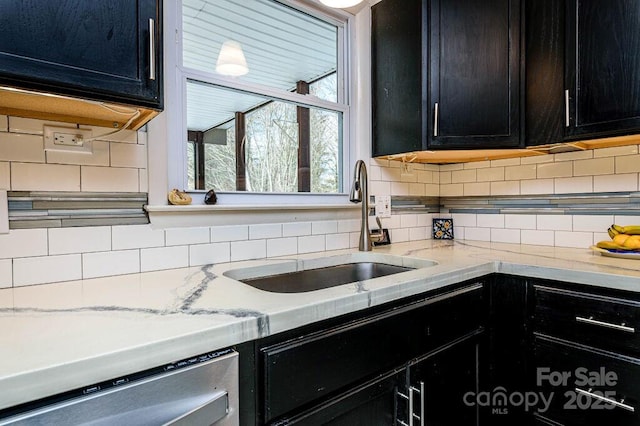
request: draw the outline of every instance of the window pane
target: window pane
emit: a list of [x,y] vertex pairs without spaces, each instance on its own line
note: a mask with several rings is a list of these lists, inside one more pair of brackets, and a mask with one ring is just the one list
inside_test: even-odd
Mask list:
[[[213,85],[189,80],[187,84],[187,115],[188,131],[204,144],[205,189],[214,189],[218,191],[236,191],[236,143],[243,143],[245,152],[245,174],[246,190],[254,192],[296,192],[300,191],[298,179],[299,173],[306,173],[307,169],[299,166],[298,155],[301,141],[308,141],[310,187],[301,189],[306,192],[336,193],[341,191],[342,139],[342,113],[315,108],[304,108],[292,103],[218,87]],[[245,141],[236,141],[236,119],[245,120]],[[309,125],[300,127],[299,122],[305,123],[305,113],[308,117]],[[190,173],[189,185],[193,185]]]
[[310,84],[310,94],[327,101],[337,102],[337,73],[333,73]]
[[312,82],[335,71],[337,66],[338,27],[272,0],[183,0],[183,65],[189,68],[215,73],[223,45],[229,41],[236,42],[226,46],[237,60],[239,47],[246,61],[247,73],[236,77],[243,81],[265,85],[293,92],[298,81]]
[[186,142],[187,156],[187,171],[188,189],[195,189],[195,154],[194,143],[190,142]]

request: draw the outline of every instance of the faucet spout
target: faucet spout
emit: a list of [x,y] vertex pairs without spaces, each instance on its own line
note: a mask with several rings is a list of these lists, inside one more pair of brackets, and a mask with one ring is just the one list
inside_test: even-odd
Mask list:
[[350,193],[350,201],[356,203],[362,203],[361,230],[359,241],[359,251],[371,251],[373,247],[373,240],[380,240],[378,235],[372,236],[370,231],[368,222],[369,212],[369,199],[368,188],[367,171],[366,166],[363,160],[358,160],[355,165],[354,170],[354,178]]

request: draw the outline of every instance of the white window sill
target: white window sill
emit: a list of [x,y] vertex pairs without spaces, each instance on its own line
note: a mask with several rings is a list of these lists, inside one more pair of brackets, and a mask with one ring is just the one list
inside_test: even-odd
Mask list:
[[350,203],[341,203],[337,204],[273,204],[251,205],[232,205],[228,204],[216,205],[193,204],[189,205],[145,205],[145,209],[148,213],[153,228],[199,227],[226,225],[278,223],[316,221],[327,220],[344,220],[358,218],[361,205]]

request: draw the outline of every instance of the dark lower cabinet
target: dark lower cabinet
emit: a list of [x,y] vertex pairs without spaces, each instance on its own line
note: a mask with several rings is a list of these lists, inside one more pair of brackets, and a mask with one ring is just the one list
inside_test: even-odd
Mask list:
[[414,424],[434,426],[477,426],[479,422],[479,408],[476,402],[480,389],[480,367],[479,363],[481,348],[481,342],[476,336],[460,342],[456,342],[432,355],[420,360],[409,367],[409,391],[415,394],[414,400],[420,398],[413,405]]

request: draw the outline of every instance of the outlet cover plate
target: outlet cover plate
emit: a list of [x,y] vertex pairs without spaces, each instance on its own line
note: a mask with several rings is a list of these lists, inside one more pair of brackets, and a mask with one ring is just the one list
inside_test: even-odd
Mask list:
[[63,127],[48,126],[44,125],[44,139],[45,151],[55,151],[76,153],[85,154],[92,154],[92,142],[86,140],[92,137],[92,130],[88,129],[69,128]]
[[387,195],[376,195],[375,198],[375,213],[377,217],[386,218],[391,217],[391,197]]

